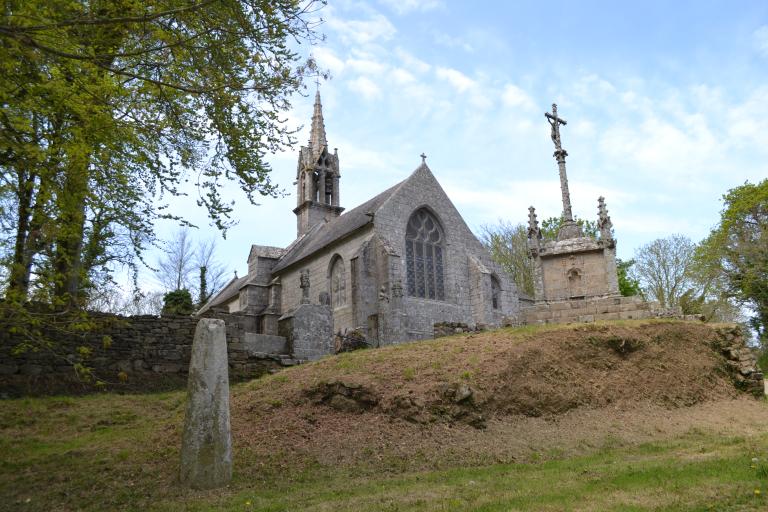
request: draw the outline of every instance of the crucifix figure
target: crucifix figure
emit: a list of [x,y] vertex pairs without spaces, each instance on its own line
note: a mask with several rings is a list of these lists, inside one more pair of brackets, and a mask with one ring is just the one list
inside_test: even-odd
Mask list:
[[553,103],[552,106],[552,114],[548,113],[545,113],[545,117],[546,117],[551,126],[551,136],[552,140],[555,145],[556,150],[562,150],[560,133],[559,126],[560,124],[567,125],[567,121],[559,117],[557,113],[557,105]]

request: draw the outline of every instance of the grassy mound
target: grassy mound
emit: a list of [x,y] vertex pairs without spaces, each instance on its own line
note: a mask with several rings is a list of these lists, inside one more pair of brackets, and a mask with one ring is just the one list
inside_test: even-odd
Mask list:
[[736,389],[717,341],[720,333],[708,325],[678,322],[629,322],[601,325],[508,329],[344,354],[232,387],[231,396],[235,462],[234,480],[228,488],[202,492],[188,491],[175,484],[185,400],[183,392],[121,396],[107,394],[0,401],[0,510],[632,510],[698,510],[717,502],[716,509],[764,510],[768,488],[768,406]]
[[[705,324],[677,322],[647,322],[631,324],[604,324],[567,327],[498,330],[344,354],[282,372],[278,375],[253,382],[233,404],[244,416],[310,415],[329,410],[345,413],[379,413],[421,424],[443,421],[462,422],[482,428],[487,419],[518,415],[535,417],[560,414],[579,407],[596,408],[634,404],[641,402],[672,408],[734,396],[738,393],[725,369],[725,359],[716,348],[720,333]],[[366,421],[364,414],[356,422]]]
[[[343,354],[251,382],[233,400],[233,428],[237,439],[258,453],[280,453],[332,463],[356,464],[370,456],[407,460],[409,464],[433,467],[439,459],[455,463],[476,463],[494,452],[492,435],[475,435],[471,432],[489,428],[493,432],[512,429],[520,436],[537,439],[541,430],[540,422],[525,421],[538,417],[565,430],[549,434],[581,440],[606,433],[593,425],[612,425],[623,415],[636,415],[627,422],[655,415],[662,421],[669,411],[707,402],[735,398],[740,394],[729,375],[725,359],[716,346],[721,335],[715,328],[700,323],[652,321],[498,330]],[[568,425],[570,420],[584,417],[584,426]],[[521,456],[513,450],[500,460]]]

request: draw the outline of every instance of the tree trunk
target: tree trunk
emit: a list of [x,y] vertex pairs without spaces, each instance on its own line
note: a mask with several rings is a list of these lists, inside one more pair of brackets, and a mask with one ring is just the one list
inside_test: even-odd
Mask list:
[[13,256],[10,272],[9,284],[6,297],[15,302],[23,302],[27,299],[29,286],[29,279],[32,261],[31,254],[27,252],[28,245],[30,218],[31,217],[34,176],[30,176],[24,169],[18,169],[17,174],[17,225]]
[[55,235],[54,242],[55,251],[53,260],[54,276],[54,303],[63,306],[79,306],[83,297],[81,293],[82,267],[82,253],[85,224],[85,205],[88,194],[88,158],[84,156],[68,167],[64,185],[57,200],[59,215],[56,224],[58,231]]

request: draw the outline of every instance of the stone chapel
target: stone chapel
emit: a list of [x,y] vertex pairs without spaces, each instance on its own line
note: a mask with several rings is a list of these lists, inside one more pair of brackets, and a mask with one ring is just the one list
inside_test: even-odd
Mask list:
[[[435,323],[453,322],[476,326],[498,326],[519,316],[519,297],[513,281],[491,258],[489,253],[471,231],[427,165],[425,156],[409,177],[347,212],[342,206],[340,162],[338,151],[331,152],[327,142],[319,90],[316,94],[308,145],[300,149],[296,174],[296,239],[285,248],[253,245],[249,251],[247,275],[234,279],[203,308],[255,316],[258,334],[286,336],[290,341],[296,329],[313,330],[325,326],[337,334],[355,330],[363,333],[370,344],[381,345],[432,337]],[[329,352],[329,347],[321,347],[317,353],[309,353],[310,357]]]

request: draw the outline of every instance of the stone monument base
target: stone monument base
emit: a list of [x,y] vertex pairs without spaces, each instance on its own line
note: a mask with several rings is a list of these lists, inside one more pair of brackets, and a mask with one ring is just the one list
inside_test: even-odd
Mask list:
[[301,304],[294,310],[280,318],[278,325],[278,332],[287,339],[289,349],[294,358],[301,360],[316,360],[326,355],[334,354],[333,335],[333,317],[329,306],[306,304]]
[[554,301],[540,301],[529,307],[522,309],[521,314],[526,324],[570,323],[577,322],[591,322],[605,320],[636,319],[667,317],[683,317],[679,308],[663,309],[655,302],[647,302],[638,296],[625,297],[621,296],[610,296],[606,297],[592,297]]

